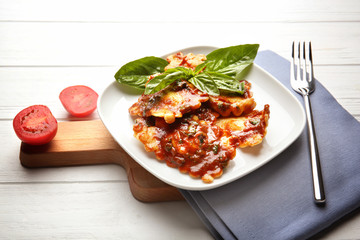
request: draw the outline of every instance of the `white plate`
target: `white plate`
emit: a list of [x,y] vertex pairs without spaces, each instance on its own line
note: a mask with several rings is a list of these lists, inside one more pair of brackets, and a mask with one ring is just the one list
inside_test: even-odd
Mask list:
[[[214,182],[209,184],[203,183],[201,179],[195,179],[186,174],[180,173],[178,169],[168,167],[165,163],[156,160],[154,153],[149,153],[145,151],[143,144],[134,137],[132,128],[135,120],[129,115],[128,110],[131,105],[136,102],[140,93],[125,86],[121,86],[115,81],[107,87],[101,95],[98,101],[98,111],[101,119],[108,130],[124,150],[136,161],[143,167],[155,176],[168,184],[178,188],[189,190],[203,190],[212,189],[234,181],[257,169],[272,159],[284,150],[300,135],[304,128],[305,124],[305,114],[302,106],[292,93],[277,80],[261,68],[254,64],[246,77],[252,84],[252,89],[257,106],[256,109],[262,109],[265,103],[270,105],[270,115],[269,124],[266,137],[261,144],[251,148],[239,149],[237,151],[236,157],[231,161],[221,177],[214,180]],[[191,52],[196,54],[201,53],[206,54],[217,48],[203,46],[205,47],[195,47],[179,50],[185,53]]]

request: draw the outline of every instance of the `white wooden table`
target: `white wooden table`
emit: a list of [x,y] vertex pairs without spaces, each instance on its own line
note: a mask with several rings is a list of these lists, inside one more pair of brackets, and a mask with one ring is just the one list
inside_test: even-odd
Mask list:
[[[185,201],[144,204],[134,199],[129,190],[126,174],[121,167],[112,165],[38,169],[25,169],[19,163],[19,150],[20,142],[15,135],[12,126],[12,119],[21,109],[34,104],[46,104],[59,121],[75,120],[67,115],[58,98],[60,91],[67,86],[81,84],[88,85],[99,93],[114,80],[113,75],[121,65],[131,60],[150,55],[160,56],[166,53],[191,46],[204,45],[223,47],[245,43],[261,43],[260,51],[269,49],[288,59],[290,55],[290,47],[293,40],[312,40],[316,77],[356,119],[360,121],[360,0],[342,0],[266,1],[196,1],[184,0],[180,2],[162,1],[148,1],[72,0],[52,1],[0,0],[0,137],[1,141],[0,168],[0,239],[211,239],[211,236],[196,215]],[[355,239],[360,237],[360,214],[356,213],[330,228],[318,237],[326,239]],[[97,112],[87,119],[99,118]]]

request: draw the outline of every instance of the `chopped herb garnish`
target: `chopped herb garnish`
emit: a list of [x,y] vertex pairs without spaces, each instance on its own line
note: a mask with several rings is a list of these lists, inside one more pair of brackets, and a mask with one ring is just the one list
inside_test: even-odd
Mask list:
[[188,131],[188,135],[194,135],[196,132],[196,126],[194,125],[190,125]]
[[171,142],[169,142],[165,144],[165,150],[168,152],[170,152],[173,146]]
[[200,144],[203,144],[205,141],[205,136],[202,134],[201,133],[198,137]]
[[260,120],[257,118],[253,119],[251,119],[249,120],[251,124],[255,125],[259,124]]
[[212,150],[213,150],[214,153],[217,154],[219,150],[219,145],[214,145]]

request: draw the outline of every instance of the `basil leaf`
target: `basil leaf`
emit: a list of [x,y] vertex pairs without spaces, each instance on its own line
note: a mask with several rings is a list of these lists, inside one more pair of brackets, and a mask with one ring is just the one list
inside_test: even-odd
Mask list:
[[149,80],[149,76],[139,75],[121,75],[116,79],[117,81],[117,82],[121,83],[143,91],[145,89],[145,85],[148,80]]
[[205,71],[222,73],[227,75],[236,77],[247,67],[253,62],[257,54],[258,49],[260,44],[247,44],[245,45],[232,46],[230,47],[217,49],[207,55],[207,61],[208,63],[206,67]]
[[216,96],[220,95],[220,92],[216,84],[212,78],[208,73],[201,73],[189,79],[188,81],[193,84],[196,88],[203,92],[210,94],[208,95],[212,95]]
[[164,72],[164,68],[168,65],[167,61],[161,58],[155,57],[146,57],[130,62],[122,66],[114,76],[117,82],[131,86],[140,89],[144,89],[149,76],[158,73]]
[[200,72],[204,70],[209,63],[210,62],[204,62],[196,66],[194,70],[195,74],[199,74]]
[[196,75],[196,74],[192,69],[184,67],[174,67],[176,68],[171,68],[166,71],[165,73],[169,72],[169,73],[173,72],[177,72],[179,71],[184,73],[186,80]]
[[186,80],[192,77],[194,74],[192,70],[187,68],[181,67],[177,67],[175,68],[169,69],[162,74],[155,77],[149,81],[146,85],[145,92],[143,93],[148,94],[152,94],[157,92],[165,88],[172,83],[177,80],[181,80],[182,79]]
[[212,78],[212,79],[220,90],[224,90],[241,94],[241,95],[244,94],[245,88],[245,86],[243,82],[240,83],[240,81],[235,79],[234,77],[231,77],[227,75],[215,72],[207,72],[208,76]]

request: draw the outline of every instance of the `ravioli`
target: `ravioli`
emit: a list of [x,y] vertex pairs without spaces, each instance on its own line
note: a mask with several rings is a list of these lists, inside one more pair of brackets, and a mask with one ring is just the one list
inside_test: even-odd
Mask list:
[[216,121],[216,125],[231,132],[232,135],[236,137],[236,146],[241,148],[250,147],[260,144],[266,135],[267,131],[268,122],[270,115],[269,105],[265,105],[263,111],[254,110],[250,113],[246,115],[240,117],[224,118],[219,119]]
[[192,53],[187,53],[189,54],[185,55],[181,52],[177,52],[179,53],[173,54],[167,57],[167,61],[169,62],[168,66],[165,67],[165,70],[176,67],[181,66],[193,69],[195,69],[196,66],[202,63],[206,60],[206,56],[202,54],[198,54],[196,55]]
[[237,138],[231,135],[229,131],[223,129],[215,124],[218,114],[207,108],[202,108],[192,114],[188,114],[174,123],[169,125],[161,118],[156,118],[151,121],[142,118],[138,118],[133,128],[134,132],[134,136],[144,144],[146,151],[154,152],[158,160],[165,161],[167,165],[174,168],[178,168],[180,172],[186,173],[195,178],[200,178],[207,183],[212,182],[214,178],[220,177],[223,173],[223,169],[228,165],[229,161],[235,157],[236,153],[236,147],[234,144]]
[[174,122],[176,118],[181,118],[183,114],[199,108],[203,102],[207,102],[209,98],[208,94],[202,92],[196,88],[190,83],[186,81],[181,81],[179,82],[175,82],[166,88],[156,93],[147,95],[143,94],[138,100],[137,102],[130,107],[129,112],[131,116],[149,117],[151,116],[164,118],[165,122],[170,124]]
[[220,114],[225,117],[232,116],[239,116],[243,114],[250,113],[256,106],[256,102],[252,96],[252,92],[250,91],[251,85],[248,81],[244,80],[243,81],[246,89],[243,95],[230,95],[210,96],[209,98],[210,106],[216,111]]

